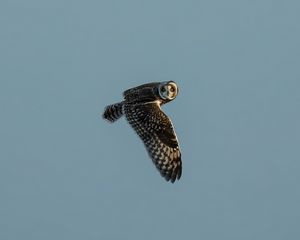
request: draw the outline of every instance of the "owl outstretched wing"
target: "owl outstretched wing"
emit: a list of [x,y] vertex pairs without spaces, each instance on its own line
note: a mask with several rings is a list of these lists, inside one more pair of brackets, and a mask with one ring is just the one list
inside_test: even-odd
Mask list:
[[182,169],[181,154],[176,134],[171,121],[165,113],[161,109],[158,101],[138,104],[125,104],[124,111],[126,118],[129,123],[142,140],[143,141],[149,155],[162,176],[168,181],[174,183],[176,179],[179,180],[181,176]]

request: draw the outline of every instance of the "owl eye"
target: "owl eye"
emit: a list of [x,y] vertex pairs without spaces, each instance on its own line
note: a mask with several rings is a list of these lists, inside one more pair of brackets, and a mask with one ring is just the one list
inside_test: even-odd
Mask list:
[[171,93],[172,92],[176,91],[175,90],[175,89],[172,85],[170,88]]
[[167,90],[163,87],[161,87],[161,92],[165,92]]

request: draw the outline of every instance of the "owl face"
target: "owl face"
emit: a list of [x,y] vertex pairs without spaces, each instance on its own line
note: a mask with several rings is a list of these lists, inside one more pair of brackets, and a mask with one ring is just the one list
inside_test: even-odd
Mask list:
[[159,83],[158,90],[159,94],[162,99],[165,100],[172,100],[177,97],[178,92],[178,88],[175,82],[171,81],[167,81],[169,82],[164,82],[160,84]]

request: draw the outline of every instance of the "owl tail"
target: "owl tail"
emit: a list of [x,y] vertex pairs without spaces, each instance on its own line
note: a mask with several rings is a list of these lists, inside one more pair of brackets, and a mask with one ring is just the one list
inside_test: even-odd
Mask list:
[[124,103],[122,102],[118,103],[117,103],[110,105],[106,106],[103,114],[102,117],[112,123],[119,119],[119,118],[123,116],[123,107]]

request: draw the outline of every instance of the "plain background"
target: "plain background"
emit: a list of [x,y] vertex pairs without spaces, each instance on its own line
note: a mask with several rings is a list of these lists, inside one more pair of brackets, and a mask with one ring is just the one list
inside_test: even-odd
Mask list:
[[[154,0],[150,1],[130,0],[123,1],[19,0],[0,0],[0,227],[0,240],[79,239],[164,239],[295,240],[300,239],[300,149],[300,5],[299,1],[260,0],[176,1]],[[141,142],[123,119],[112,125],[102,120],[101,115],[105,105],[120,101],[124,90],[144,83],[169,79],[176,80],[181,92],[174,101],[164,106],[164,111],[172,118],[181,144],[183,160],[183,178],[174,184],[165,182],[153,166]]]

